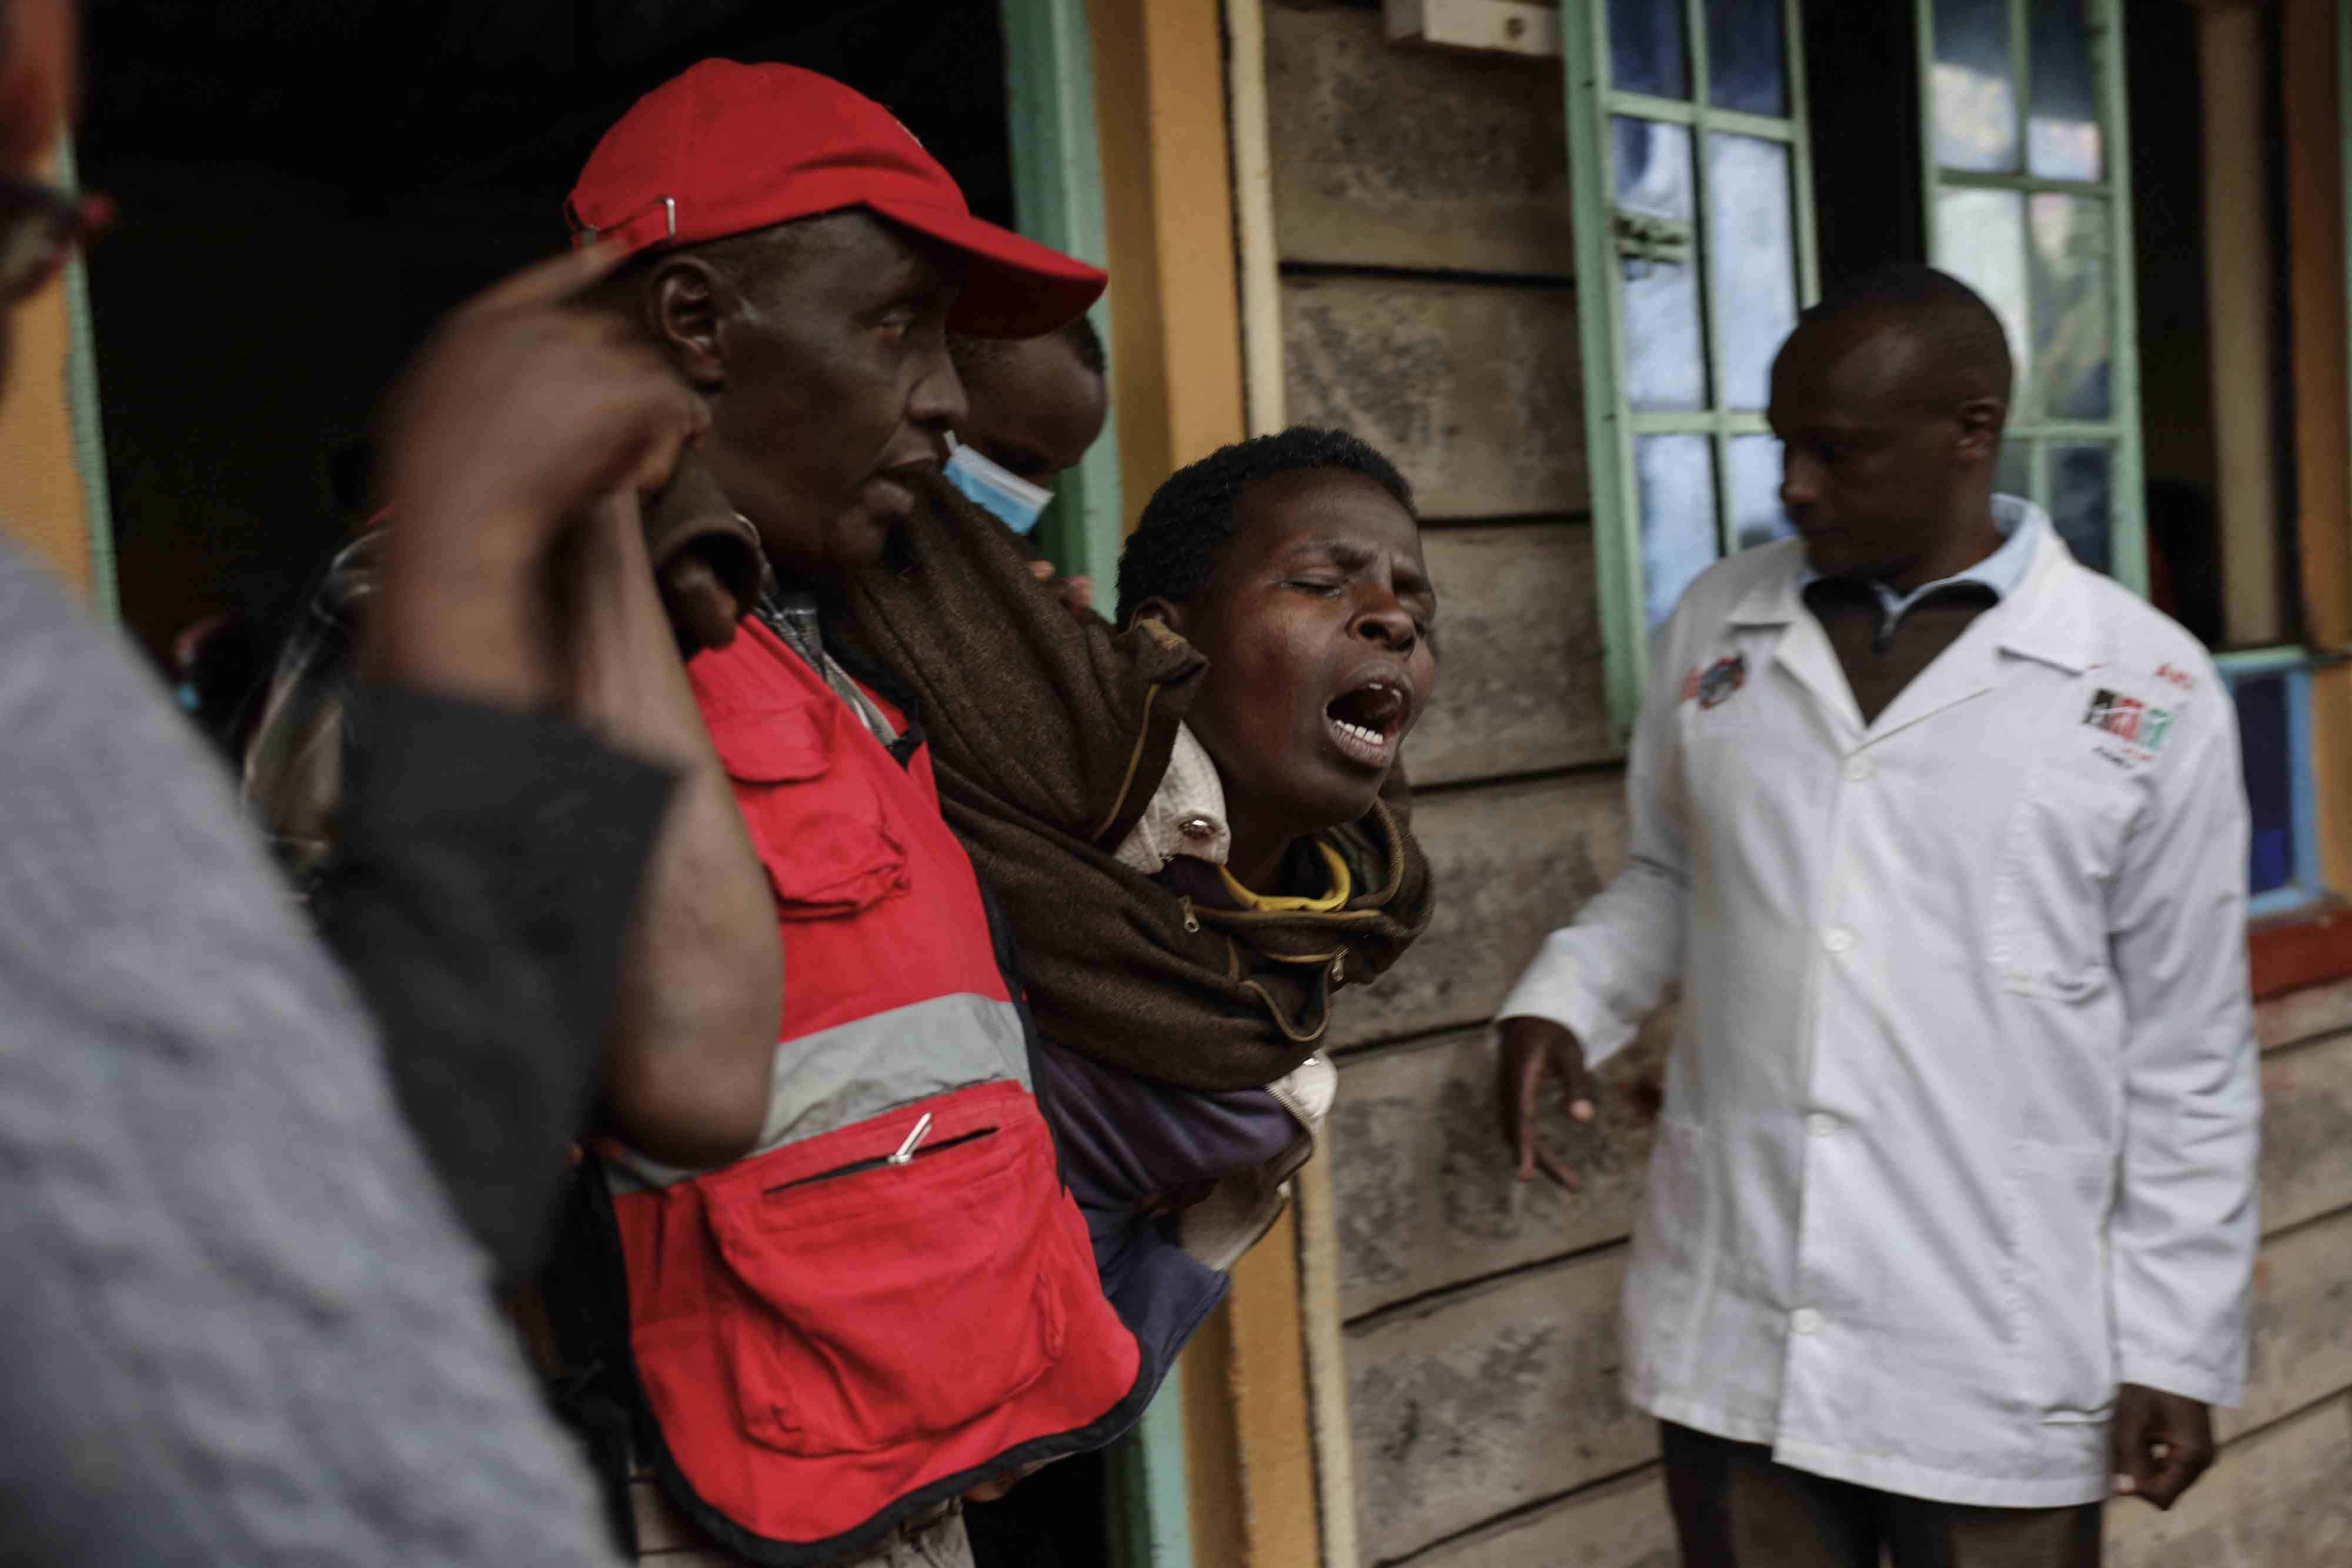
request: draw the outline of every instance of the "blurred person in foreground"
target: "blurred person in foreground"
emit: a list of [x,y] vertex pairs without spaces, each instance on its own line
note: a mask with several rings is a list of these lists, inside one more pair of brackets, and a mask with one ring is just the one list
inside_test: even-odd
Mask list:
[[[364,693],[383,743],[352,792],[346,834],[372,872],[345,915],[373,931],[353,986],[289,905],[214,760],[152,675],[11,547],[0,545],[0,1165],[12,1174],[0,1234],[12,1283],[0,1335],[0,1560],[21,1564],[577,1564],[607,1562],[589,1482],[544,1413],[488,1299],[488,1274],[399,1112],[438,1098],[583,1098],[598,1068],[644,867],[680,821],[702,743],[637,541],[634,494],[661,484],[706,412],[654,356],[603,319],[561,307],[611,270],[613,255],[588,251],[532,269],[478,299],[446,323],[393,405],[391,446],[415,525],[388,562]],[[0,3],[0,301],[12,308],[50,282],[100,213],[36,172],[73,101],[73,16],[62,0]],[[502,1039],[467,1036],[476,1056],[440,1054],[401,994],[435,971],[473,998],[561,976],[577,992],[539,1024],[541,1058],[517,1061]],[[497,888],[502,878],[536,883],[532,952],[467,952],[436,923],[452,888]],[[563,1155],[551,1134],[517,1203],[542,1208]],[[472,934],[510,945],[515,900],[492,900]],[[457,1193],[478,1175],[460,1143],[438,1174]],[[671,662],[627,657],[651,636]],[[602,741],[550,709],[597,722]]]
[[1575,1120],[1594,1114],[1587,1069],[1622,1048],[1673,981],[1684,998],[1623,1305],[1628,1398],[1660,1419],[1669,1498],[1693,1568],[2095,1568],[2108,1495],[2171,1507],[2214,1458],[2210,1405],[2235,1403],[2245,1384],[2260,1098],[2244,944],[2248,823],[2232,703],[2204,650],[2177,624],[2074,559],[2039,507],[1991,490],[2013,369],[1999,321],[1979,296],[1946,274],[1907,264],[1853,278],[1807,311],[1773,365],[1769,420],[1786,450],[1781,497],[1799,538],[1735,554],[1698,578],[1661,631],[1628,772],[1633,863],[1567,927],[1551,935],[1501,1009],[1500,1114],[1520,1176],[1575,1176],[1537,1134],[1541,1091],[1555,1077]]

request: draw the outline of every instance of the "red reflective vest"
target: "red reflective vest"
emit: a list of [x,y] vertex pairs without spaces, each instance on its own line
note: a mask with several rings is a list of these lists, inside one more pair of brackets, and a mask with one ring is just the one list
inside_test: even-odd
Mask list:
[[633,1165],[611,1171],[638,1398],[657,1429],[654,1467],[675,1502],[721,1544],[758,1563],[823,1563],[862,1548],[908,1516],[1015,1466],[1100,1445],[1139,1415],[1139,1350],[1099,1290],[1085,1223],[1060,1180],[1054,1144],[1031,1091],[1028,1019],[971,862],[941,818],[929,753],[917,729],[887,748],[807,664],[754,619],[730,649],[698,656],[689,677],[772,883],[783,941],[785,1000],[772,1105],[757,1151],[733,1166],[700,1175]]

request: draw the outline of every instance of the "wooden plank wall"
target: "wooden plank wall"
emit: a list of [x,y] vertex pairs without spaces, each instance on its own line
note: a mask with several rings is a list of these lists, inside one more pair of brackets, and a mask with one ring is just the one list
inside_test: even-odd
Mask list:
[[[1648,1145],[1643,1108],[1672,1021],[1661,1018],[1607,1073],[1607,1109],[1597,1128],[1548,1127],[1588,1176],[1582,1195],[1515,1183],[1496,1145],[1487,1016],[1541,936],[1605,883],[1623,860],[1622,780],[1604,717],[1581,423],[1559,63],[1390,46],[1377,8],[1311,0],[1267,0],[1265,49],[1289,418],[1350,428],[1392,455],[1421,493],[1444,649],[1438,701],[1407,753],[1421,800],[1416,822],[1443,884],[1440,915],[1414,954],[1345,1012],[1337,1043],[1342,1086],[1331,1141],[1360,1559],[1367,1568],[1669,1568],[1675,1559],[1649,1426],[1618,1395],[1617,1293]],[[2352,1558],[2352,984],[2284,998],[2263,1008],[2268,1118],[2263,1176],[2265,1234],[2249,1406],[2222,1420],[2229,1446],[2218,1469],[2173,1515],[2124,1504],[2112,1514],[2109,1563],[2132,1568],[2286,1568]]]

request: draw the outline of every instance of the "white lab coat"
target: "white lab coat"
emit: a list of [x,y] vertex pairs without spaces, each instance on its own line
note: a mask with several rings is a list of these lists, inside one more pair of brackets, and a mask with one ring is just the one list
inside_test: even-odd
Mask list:
[[1683,1005],[1624,1301],[1628,1396],[1661,1418],[1773,1448],[1788,1465],[1894,1492],[1966,1504],[2060,1507],[2105,1495],[2107,1418],[2116,1384],[2130,1381],[2221,1405],[2238,1401],[2244,1378],[2260,1099],[2244,956],[2247,820],[2231,701],[2202,648],[2168,619],[2080,564],[2040,517],[2041,542],[2026,575],[1865,728],[1830,642],[1800,597],[1803,547],[1793,540],[1732,556],[1698,579],[1662,632],[1629,768],[1633,862],[1570,926],[1551,935],[1501,1011],[1554,1018],[1606,1058],[1679,978]]

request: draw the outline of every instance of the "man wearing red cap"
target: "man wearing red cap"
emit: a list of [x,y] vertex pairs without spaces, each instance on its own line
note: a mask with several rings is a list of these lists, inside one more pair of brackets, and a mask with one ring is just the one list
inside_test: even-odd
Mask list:
[[752,1562],[786,1565],[967,1563],[958,1499],[1024,1469],[1106,1442],[1137,1416],[1151,1392],[1133,1339],[1102,1296],[1088,1240],[1030,1085],[1032,1027],[1004,937],[964,852],[943,821],[922,726],[964,716],[924,714],[827,643],[824,610],[847,573],[875,564],[937,475],[965,398],[946,350],[947,332],[1024,339],[1057,329],[1098,297],[1102,273],[972,217],[953,181],[893,116],[840,84],[793,67],[708,60],[641,99],[599,142],[569,200],[573,228],[632,253],[604,301],[634,320],[710,409],[701,461],[759,538],[775,578],[729,646],[701,653],[688,674],[770,880],[786,960],[773,1091],[754,1151],[719,1170],[677,1168],[609,1144],[588,1164],[549,1301],[568,1364],[606,1371],[570,1384],[586,1426],[605,1411],[604,1465],[652,1485],[703,1539]]

